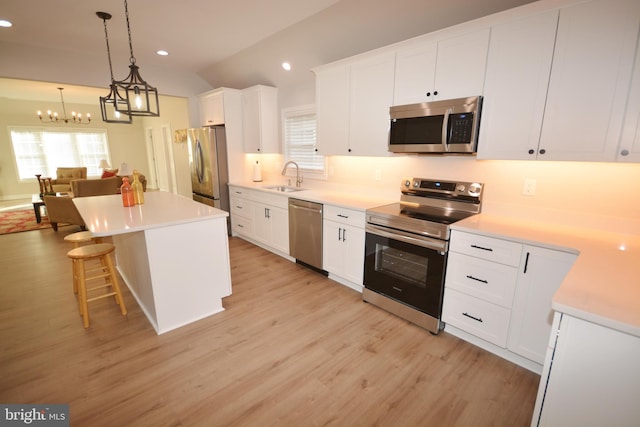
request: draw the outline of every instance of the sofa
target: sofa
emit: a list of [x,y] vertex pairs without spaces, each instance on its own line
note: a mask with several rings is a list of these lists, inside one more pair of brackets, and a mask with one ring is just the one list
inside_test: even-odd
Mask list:
[[71,191],[71,181],[75,179],[87,179],[87,167],[58,167],[56,171],[56,178],[51,180],[51,189],[53,193],[60,192],[66,193]]
[[[122,178],[118,176],[111,176],[111,177],[99,179],[75,179],[70,182],[72,197],[49,195],[42,196],[47,210],[48,218],[55,232],[57,232],[59,223],[78,225],[85,231],[86,226],[73,201],[73,197],[85,197],[94,196],[111,195],[119,193],[122,182]],[[146,192],[146,181],[143,175],[139,175],[140,182],[144,180],[143,188]]]

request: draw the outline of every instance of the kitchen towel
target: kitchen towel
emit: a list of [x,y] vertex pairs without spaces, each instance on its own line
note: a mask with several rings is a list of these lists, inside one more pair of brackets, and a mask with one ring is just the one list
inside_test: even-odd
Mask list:
[[257,160],[255,164],[253,167],[253,181],[256,182],[261,182],[262,180],[262,171],[261,166]]

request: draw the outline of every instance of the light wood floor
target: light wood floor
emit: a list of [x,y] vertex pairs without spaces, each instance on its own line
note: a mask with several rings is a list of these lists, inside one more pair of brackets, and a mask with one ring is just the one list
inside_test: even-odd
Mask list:
[[[64,227],[57,233],[46,230],[0,236],[0,403],[70,403],[71,426],[366,426],[529,426],[540,377],[445,333],[435,336],[360,300],[360,294],[237,238],[230,238],[233,294],[223,302],[227,311],[158,337],[125,287],[125,302],[130,313],[124,318],[109,299],[91,304],[91,328],[84,330],[72,292],[71,266],[64,253],[70,248],[62,241],[64,235],[78,230],[74,227]],[[216,280],[203,265],[203,280]]]

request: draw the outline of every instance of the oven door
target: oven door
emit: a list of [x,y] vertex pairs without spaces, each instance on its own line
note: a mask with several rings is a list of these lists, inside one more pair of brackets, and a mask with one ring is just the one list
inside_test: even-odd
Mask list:
[[413,235],[368,224],[366,229],[364,279],[364,284],[366,288],[417,309],[440,320],[444,285],[444,277],[446,261],[447,242],[434,239],[424,239]]

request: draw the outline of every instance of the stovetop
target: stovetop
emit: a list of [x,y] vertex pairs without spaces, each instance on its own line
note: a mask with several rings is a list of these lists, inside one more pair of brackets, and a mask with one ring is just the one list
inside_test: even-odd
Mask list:
[[449,240],[449,225],[480,212],[481,202],[482,184],[476,183],[441,181],[437,181],[418,178],[404,178],[401,184],[402,193],[400,202],[372,208],[366,211],[367,223],[375,225],[444,240]]

